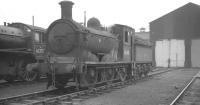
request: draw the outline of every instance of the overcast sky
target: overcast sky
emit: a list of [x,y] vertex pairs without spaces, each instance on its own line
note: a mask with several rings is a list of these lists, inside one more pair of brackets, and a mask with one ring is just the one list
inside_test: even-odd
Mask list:
[[[200,5],[200,0],[70,0],[75,3],[73,7],[73,19],[78,22],[83,22],[84,18],[84,11],[88,12],[87,13],[87,19],[92,18],[90,17],[95,17],[99,19],[102,25],[108,26],[114,24],[121,24],[128,25],[136,29],[137,32],[142,26],[148,29],[149,29],[149,22],[150,22],[176,9],[190,2]],[[32,17],[34,14],[35,20],[35,25],[41,27],[46,28],[55,20],[60,18],[61,17],[61,13],[60,6],[58,3],[63,0],[0,0],[0,23],[2,26],[3,22],[22,22],[28,24],[32,24]]]

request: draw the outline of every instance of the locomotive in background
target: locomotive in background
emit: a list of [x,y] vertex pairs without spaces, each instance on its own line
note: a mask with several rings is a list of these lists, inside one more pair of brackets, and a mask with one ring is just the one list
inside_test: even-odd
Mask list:
[[14,80],[18,79],[26,81],[30,81],[34,80],[39,77],[40,73],[36,70],[32,70],[37,63],[35,62],[44,62],[44,48],[45,50],[44,35],[46,30],[42,28],[25,24],[21,23],[16,23],[8,24],[4,23],[4,26],[0,26],[0,68],[1,66],[0,73],[0,78],[9,82],[13,82]]
[[119,80],[123,81],[129,78],[133,78],[140,77],[147,74],[150,70],[152,65],[152,48],[151,44],[134,36],[135,30],[128,26],[124,25],[116,24],[109,28],[109,31],[105,31],[100,27],[100,22],[94,18],[88,21],[88,28],[76,22],[72,18],[72,10],[73,2],[69,1],[60,1],[62,18],[55,21],[48,27],[46,37],[47,46],[46,52],[48,56],[48,63],[44,63],[40,68],[49,68],[47,69],[41,69],[43,73],[48,73],[48,77],[49,81],[48,85],[53,85],[57,88],[63,88],[69,81],[73,80],[76,84],[76,86],[83,87],[88,87],[98,83],[107,82],[114,80]]

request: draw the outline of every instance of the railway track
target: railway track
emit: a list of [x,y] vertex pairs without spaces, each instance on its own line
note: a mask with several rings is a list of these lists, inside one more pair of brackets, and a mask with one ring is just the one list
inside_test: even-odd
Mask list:
[[[74,88],[76,87],[69,86],[71,87],[66,87],[66,88],[62,90],[58,90],[54,89],[45,91],[38,92],[12,97],[1,99],[0,100],[0,105],[64,105],[81,102],[81,100],[87,99],[93,97],[100,95],[104,93],[107,93],[112,91],[118,89],[125,87],[134,83],[132,80],[126,80],[128,81],[118,82],[120,81],[114,82],[104,83],[104,85],[88,89],[81,89],[78,91]],[[150,74],[149,77],[155,75],[163,73],[170,71],[170,70],[159,72]]]
[[200,72],[198,73],[196,73],[198,74],[194,76],[191,80],[179,94],[171,103],[170,105],[200,105]]
[[6,82],[2,81],[4,82],[0,82],[0,88],[4,88],[12,86],[23,85],[28,85],[40,82],[46,82],[47,80],[47,78],[45,77],[40,78],[39,80],[35,81],[22,81],[18,80],[14,81],[11,83],[4,81]]

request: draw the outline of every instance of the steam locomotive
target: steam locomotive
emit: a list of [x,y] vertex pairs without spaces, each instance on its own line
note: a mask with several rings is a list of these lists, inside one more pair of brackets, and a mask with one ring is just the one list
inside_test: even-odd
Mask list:
[[115,80],[119,80],[123,81],[129,78],[138,77],[145,75],[150,71],[152,64],[152,45],[148,42],[134,36],[135,30],[129,26],[118,24],[116,24],[111,27],[107,31],[100,27],[100,23],[98,19],[94,18],[88,21],[88,28],[76,22],[72,18],[72,10],[73,2],[69,1],[61,1],[60,4],[61,6],[62,18],[55,21],[48,27],[46,36],[45,37],[47,44],[46,48],[47,62],[39,66],[42,68],[49,68],[47,69],[41,69],[43,72],[48,74],[49,81],[48,86],[52,85],[58,88],[63,88],[70,81],[74,81],[77,87],[89,87],[95,84]]
[[35,65],[36,65],[36,62],[43,62],[44,60],[44,51],[45,47],[44,38],[44,34],[46,30],[42,28],[25,24],[21,23],[16,23],[8,24],[4,23],[4,25],[0,26],[0,68],[1,66],[0,74],[0,78],[9,82],[13,82],[13,81],[18,79],[26,81],[30,81],[34,80],[39,77],[39,72],[35,70],[33,70]]

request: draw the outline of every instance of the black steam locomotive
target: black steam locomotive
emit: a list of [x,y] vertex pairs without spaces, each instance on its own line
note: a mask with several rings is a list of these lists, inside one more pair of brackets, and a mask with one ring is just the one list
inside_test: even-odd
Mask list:
[[39,77],[39,72],[35,70],[33,70],[36,66],[36,62],[43,62],[44,60],[44,51],[45,47],[44,38],[44,34],[46,30],[42,28],[25,24],[21,23],[16,23],[8,24],[4,23],[4,26],[0,26],[0,68],[1,66],[0,73],[0,79],[3,79],[9,82],[11,82],[17,79],[23,80],[26,81],[30,81],[34,80]]
[[88,25],[92,27],[86,27],[76,22],[72,18],[72,7],[73,3],[70,1],[64,1],[60,2],[62,13],[62,18],[53,22],[47,30],[46,38],[47,46],[46,52],[48,56],[47,64],[39,65],[43,68],[49,68],[47,69],[41,69],[43,73],[48,73],[49,85],[53,85],[58,88],[63,88],[68,82],[73,80],[77,86],[83,87],[87,87],[97,83],[100,83],[118,79],[123,81],[129,78],[132,78],[136,76],[140,76],[145,75],[149,72],[152,65],[152,45],[149,43],[134,36],[135,30],[129,26],[117,24],[114,25],[108,29],[110,31],[105,31],[99,24],[98,20],[94,18],[90,25]]

